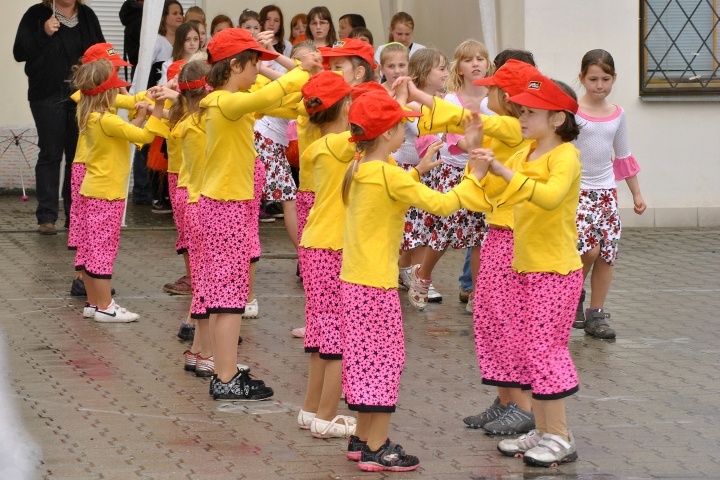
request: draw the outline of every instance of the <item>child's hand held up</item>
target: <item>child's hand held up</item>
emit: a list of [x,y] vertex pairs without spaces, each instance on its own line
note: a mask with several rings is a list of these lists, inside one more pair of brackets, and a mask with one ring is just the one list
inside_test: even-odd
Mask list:
[[422,159],[415,167],[418,172],[423,175],[442,163],[442,160],[437,152],[442,148],[443,142],[439,140],[434,142],[428,147],[426,152]]

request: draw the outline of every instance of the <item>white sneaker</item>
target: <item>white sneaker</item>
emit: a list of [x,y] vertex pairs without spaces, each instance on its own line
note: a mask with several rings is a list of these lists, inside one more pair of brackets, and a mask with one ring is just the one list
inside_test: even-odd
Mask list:
[[83,318],[94,318],[97,307],[91,305],[87,302],[85,302],[85,304],[83,308],[83,312],[82,314]]
[[399,267],[399,288],[406,290],[410,287],[410,272],[412,267]]
[[127,323],[136,321],[139,319],[139,315],[117,305],[113,299],[110,305],[104,310],[97,309],[94,314],[94,321],[102,323]]
[[347,437],[354,435],[357,421],[354,417],[342,415],[336,415],[332,420],[328,421],[314,417],[310,424],[310,430],[312,435],[317,438],[340,438]]
[[472,315],[473,313],[474,315],[474,296],[470,296],[466,305],[466,312]]
[[433,303],[438,303],[442,302],[443,296],[442,298],[442,294],[435,289],[432,283],[431,283],[428,289],[428,302]]
[[246,303],[245,310],[246,311],[242,314],[242,318],[251,319],[258,318],[259,314],[259,307],[258,303],[257,298],[250,302]]
[[308,412],[301,409],[298,415],[297,420],[298,424],[301,429],[309,430],[312,422],[316,414],[312,412]]

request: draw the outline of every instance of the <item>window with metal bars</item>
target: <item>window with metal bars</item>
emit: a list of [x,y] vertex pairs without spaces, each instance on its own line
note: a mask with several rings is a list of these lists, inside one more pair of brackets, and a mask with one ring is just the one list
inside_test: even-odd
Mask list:
[[691,95],[720,95],[720,37],[718,0],[640,0],[640,96]]

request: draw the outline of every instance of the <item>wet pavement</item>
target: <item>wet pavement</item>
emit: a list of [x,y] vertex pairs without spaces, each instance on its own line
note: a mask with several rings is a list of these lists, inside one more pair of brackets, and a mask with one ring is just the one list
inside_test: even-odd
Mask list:
[[[569,344],[581,378],[581,392],[568,399],[568,422],[576,437],[579,461],[551,469],[525,467],[521,460],[501,456],[495,448],[499,439],[465,427],[461,418],[484,410],[495,398],[492,389],[480,384],[472,334],[472,319],[457,298],[457,279],[465,252],[450,251],[438,266],[433,282],[445,300],[418,313],[403,299],[408,359],[402,380],[399,404],[391,426],[391,438],[422,461],[415,473],[365,474],[344,457],[344,440],[318,440],[296,426],[296,414],[303,401],[307,364],[301,341],[290,336],[290,329],[303,324],[303,290],[295,274],[295,255],[281,221],[260,226],[263,250],[257,278],[260,318],[244,321],[239,359],[276,391],[272,400],[243,405],[211,400],[206,381],[182,370],[182,353],[186,346],[176,338],[177,329],[189,306],[189,297],[165,295],[161,286],[183,275],[183,259],[174,254],[175,235],[170,215],[152,215],[148,208],[130,205],[113,278],[117,302],[142,316],[135,324],[98,324],[80,317],[83,299],[69,296],[73,254],[65,249],[66,231],[50,237],[35,233],[34,198],[24,204],[18,195],[0,196],[0,334],[5,344],[5,368],[12,402],[0,398],[0,405],[15,405],[25,430],[42,451],[41,477],[56,479],[340,479],[401,477],[405,479],[523,479],[720,478],[720,413],[720,334],[720,229],[626,229],[607,307],[619,337],[614,341],[596,340],[574,330]],[[6,461],[0,454],[0,474]]]

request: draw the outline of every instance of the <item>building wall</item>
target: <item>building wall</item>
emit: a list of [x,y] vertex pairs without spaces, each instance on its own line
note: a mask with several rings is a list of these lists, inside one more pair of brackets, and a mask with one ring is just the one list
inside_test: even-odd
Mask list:
[[639,47],[638,2],[623,0],[606,0],[600,3],[589,0],[532,0],[525,2],[525,47],[533,51],[542,72],[571,84],[581,94],[582,89],[577,78],[583,54],[590,49],[603,48],[614,56],[618,76],[610,100],[626,109],[632,150],[643,169],[639,176],[643,197],[650,208],[641,218],[631,212],[632,201],[625,183],[618,185],[624,225],[661,226],[720,226],[720,191],[716,179],[720,177],[720,104],[711,102],[646,102],[638,97]]

